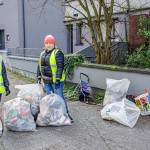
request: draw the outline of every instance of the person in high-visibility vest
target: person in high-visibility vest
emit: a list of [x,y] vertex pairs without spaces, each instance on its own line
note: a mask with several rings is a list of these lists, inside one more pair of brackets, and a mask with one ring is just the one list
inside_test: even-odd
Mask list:
[[37,71],[37,75],[38,83],[41,83],[41,79],[43,80],[45,89],[47,94],[49,94],[52,92],[59,95],[64,101],[66,108],[67,113],[71,120],[72,123],[73,121],[73,120],[69,113],[67,102],[64,96],[63,90],[64,86],[65,75],[64,72],[64,55],[63,51],[57,48],[56,47],[56,43],[55,38],[51,35],[47,35],[44,40],[45,49],[41,52],[39,61]]
[[3,61],[1,54],[0,57],[0,102],[1,100],[2,94],[6,94],[7,97],[10,93],[11,93],[9,87],[9,82],[7,76],[7,74],[4,62]]

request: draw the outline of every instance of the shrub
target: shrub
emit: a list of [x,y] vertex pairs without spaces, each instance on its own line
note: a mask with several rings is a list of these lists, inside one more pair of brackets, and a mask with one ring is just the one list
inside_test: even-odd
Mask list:
[[71,79],[73,74],[73,70],[78,67],[78,65],[84,62],[84,56],[82,55],[73,54],[71,55],[65,55],[65,65],[64,70],[66,75],[66,79],[67,78]]
[[141,16],[143,17],[140,17],[139,22],[139,27],[137,35],[143,37],[148,40],[147,41],[146,44],[141,46],[141,47],[136,49],[134,53],[128,56],[127,61],[127,66],[138,67],[150,67],[150,33],[149,28],[150,24],[150,20],[145,17]]
[[137,35],[145,38],[149,40],[150,40],[150,32],[149,28],[150,24],[150,20],[144,16],[143,16],[139,18],[139,29]]
[[127,62],[127,66],[136,67],[143,67],[145,68],[150,67],[150,44],[146,46],[144,45],[139,48],[136,49],[134,53],[128,56]]

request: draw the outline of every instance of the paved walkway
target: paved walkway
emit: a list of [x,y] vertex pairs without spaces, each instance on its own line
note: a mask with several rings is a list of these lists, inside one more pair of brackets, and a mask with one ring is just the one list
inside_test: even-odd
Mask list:
[[[150,150],[150,116],[144,117],[140,117],[135,127],[131,129],[116,122],[112,121],[106,121],[101,118],[100,113],[102,106],[98,106],[89,105],[78,102],[69,102],[70,113],[74,119],[75,123],[71,126],[53,127],[38,127],[36,132],[13,132],[5,130],[3,137],[0,140],[0,150]],[[18,90],[14,88],[15,85],[20,84],[32,83],[23,78],[19,78],[15,76],[8,72],[8,76],[10,80],[11,87],[11,94],[7,97],[3,96],[3,102],[11,99],[16,97]]]

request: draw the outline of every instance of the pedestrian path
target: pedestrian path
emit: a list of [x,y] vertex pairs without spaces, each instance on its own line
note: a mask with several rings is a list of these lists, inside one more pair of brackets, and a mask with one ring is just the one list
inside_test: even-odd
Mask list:
[[[69,102],[70,113],[74,120],[75,121],[72,126],[50,127],[38,127],[36,132],[12,132],[5,129],[3,137],[0,140],[0,150],[60,150],[150,150],[150,144],[149,140],[150,134],[150,117],[148,116],[144,117],[140,117],[140,118],[134,128],[130,128],[113,121],[106,121],[101,118],[100,113],[102,106],[98,105],[90,105],[79,102]],[[18,93],[18,89],[13,88],[18,84],[27,84],[32,82],[23,78],[15,76],[8,71],[8,77],[10,81],[10,88],[12,93],[7,97],[3,96],[2,103],[11,99],[15,98],[17,93]]]

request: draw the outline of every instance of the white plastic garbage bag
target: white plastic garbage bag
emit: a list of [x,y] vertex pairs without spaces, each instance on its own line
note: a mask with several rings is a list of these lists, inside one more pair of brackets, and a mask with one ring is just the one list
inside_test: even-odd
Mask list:
[[23,85],[17,85],[14,87],[20,90],[17,95],[17,96],[22,98],[29,102],[38,102],[42,99],[43,95],[43,89],[41,84],[27,84]]
[[15,88],[20,89],[20,90],[17,95],[17,96],[22,98],[24,99],[31,104],[31,111],[32,115],[36,118],[39,112],[39,103],[43,96],[43,90],[42,85],[38,84],[26,84],[24,85],[16,85]]
[[40,113],[38,115],[36,123],[40,126],[48,126],[52,125],[56,126],[67,125],[71,125],[71,121],[66,112],[66,108],[63,100],[59,95],[53,93],[53,94],[48,95],[42,98],[41,102],[40,103]]
[[130,127],[131,128],[135,125],[140,115],[140,109],[135,105],[136,104],[132,102],[125,98],[122,101],[118,102],[112,103],[104,107],[101,111],[101,117],[104,119],[110,120],[114,120],[122,124]]
[[2,110],[2,114],[5,125],[7,129],[14,131],[36,131],[36,124],[35,124],[33,116],[31,114],[30,107],[30,103],[20,98],[16,98],[16,99],[11,100],[4,103]]
[[129,86],[130,82],[129,80],[125,78],[120,80],[111,79],[107,78],[106,81],[107,86],[105,94],[104,99],[103,105],[105,106],[111,103],[121,101],[124,97],[125,99]]

